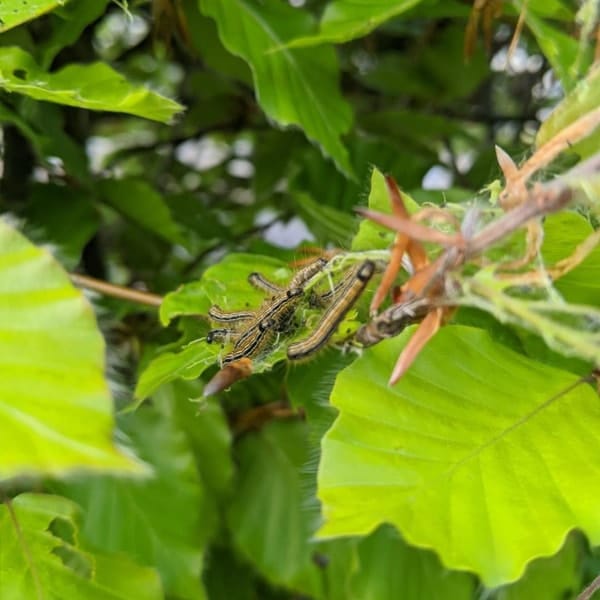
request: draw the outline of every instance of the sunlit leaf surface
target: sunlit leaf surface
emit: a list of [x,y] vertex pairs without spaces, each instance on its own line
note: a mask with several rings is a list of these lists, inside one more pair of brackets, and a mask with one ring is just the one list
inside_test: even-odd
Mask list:
[[8,30],[16,26],[38,17],[43,14],[53,10],[58,7],[63,6],[67,0],[30,0],[26,1],[20,0],[3,0],[0,9],[0,33]]
[[390,368],[410,334],[377,345],[340,374],[330,400],[341,413],[325,438],[319,474],[319,493],[325,516],[322,536],[365,534],[386,521],[395,525],[410,543],[434,549],[448,567],[474,570],[491,586],[518,579],[530,559],[555,553],[563,543],[568,530],[582,528],[593,544],[600,541],[597,507],[600,448],[596,432],[600,426],[600,406],[596,392],[587,383],[573,387],[577,377],[526,358],[493,341],[485,331],[459,326],[446,326],[434,337],[402,380],[391,389],[387,384]]
[[71,64],[56,72],[50,73],[43,71],[36,63],[32,56],[18,47],[2,47],[0,51],[0,88],[10,92],[22,94],[35,99],[99,111],[121,112],[135,115],[158,121],[168,122],[174,115],[182,110],[181,105],[142,86],[131,83],[105,63],[98,62],[90,64]]
[[0,437],[3,449],[0,455],[0,478],[27,473],[63,474],[74,469],[107,470],[133,472],[141,470],[141,466],[117,448],[112,440],[113,419],[111,398],[104,377],[104,343],[90,306],[49,253],[34,246],[4,222],[0,222]]
[[154,359],[142,373],[138,381],[135,392],[136,398],[142,400],[152,394],[152,392],[164,384],[177,378],[194,379],[200,376],[204,370],[214,363],[218,358],[220,350],[217,346],[207,344],[203,338],[185,345],[179,352],[164,352]]
[[161,321],[166,324],[176,317],[183,315],[207,315],[208,310],[212,304],[217,304],[223,309],[235,311],[249,307],[257,308],[265,298],[265,294],[248,284],[248,275],[256,270],[275,283],[284,285],[289,281],[292,272],[284,262],[266,256],[231,253],[205,271],[201,280],[184,284],[177,289],[166,295],[160,310]]

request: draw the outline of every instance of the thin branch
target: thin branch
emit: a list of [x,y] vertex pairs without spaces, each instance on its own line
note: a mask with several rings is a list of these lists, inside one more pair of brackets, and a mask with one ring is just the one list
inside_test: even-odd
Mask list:
[[506,190],[502,194],[510,194],[514,185],[518,188],[526,183],[531,177],[535,173],[547,165],[566,149],[582,139],[591,135],[593,131],[600,126],[600,107],[587,113],[563,129],[543,145],[519,168],[518,176],[514,182],[507,182]]
[[564,183],[560,186],[537,186],[530,194],[530,199],[511,210],[476,234],[467,245],[466,254],[468,258],[480,254],[485,250],[499,242],[507,236],[523,226],[532,219],[541,217],[554,212],[564,207],[572,200],[573,190]]
[[567,206],[573,198],[574,192],[572,187],[573,183],[600,173],[600,152],[585,160],[559,178],[548,184],[538,184],[528,191],[528,198],[520,204],[495,221],[491,223],[473,237],[467,245],[466,254],[468,258],[479,254],[505,237],[525,225],[532,219],[542,217],[555,212]]
[[117,298],[144,305],[158,307],[162,304],[163,297],[155,294],[113,284],[84,275],[78,274],[70,274],[72,282],[79,287],[95,291],[104,295]]
[[522,4],[517,23],[507,52],[507,66],[509,66],[513,55],[518,45],[519,41],[525,22],[527,11],[527,6],[528,0],[524,0],[523,4]]
[[578,595],[576,600],[589,600],[593,595],[596,591],[600,589],[600,574]]
[[[462,266],[466,261],[475,259],[489,248],[532,221],[565,208],[573,199],[578,182],[600,173],[600,152],[548,184],[537,184],[530,189],[522,202],[488,225],[471,238],[462,238],[458,244],[449,244],[450,236],[414,223],[411,219],[400,219],[392,215],[385,215],[363,209],[359,213],[376,222],[419,239],[430,240],[439,234],[438,242],[447,246],[434,263],[419,270],[408,280],[403,289],[411,291],[406,298],[383,311],[357,332],[357,340],[366,345],[371,345],[385,338],[396,334],[430,309],[445,304],[443,296],[453,282],[447,276],[449,272]],[[582,255],[588,250],[587,244],[581,251]],[[423,281],[430,282],[429,287],[423,287]]]
[[480,445],[476,446],[474,450],[464,456],[454,463],[443,473],[443,477],[449,478],[463,465],[481,455],[484,450],[493,446],[508,436],[512,432],[524,426],[536,416],[544,411],[550,406],[558,401],[575,389],[580,385],[593,381],[593,376],[591,372],[590,374],[581,377],[557,392],[536,406],[530,411],[511,423],[504,429],[499,432]]
[[429,242],[448,247],[452,247],[461,243],[463,237],[459,234],[447,234],[440,231],[429,228],[418,223],[414,219],[404,218],[379,212],[363,207],[358,207],[354,210],[362,216],[380,225],[400,232],[407,235],[412,239],[422,242]]

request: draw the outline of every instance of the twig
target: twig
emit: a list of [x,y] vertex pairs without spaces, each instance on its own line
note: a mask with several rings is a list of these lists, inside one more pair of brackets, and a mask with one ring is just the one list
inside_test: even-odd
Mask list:
[[378,224],[400,232],[409,236],[413,239],[422,242],[430,242],[449,247],[453,247],[461,242],[462,238],[461,234],[447,234],[422,225],[411,219],[396,216],[378,212],[364,207],[358,207],[354,210],[362,216],[369,219]]
[[78,274],[70,274],[72,282],[79,287],[95,291],[105,295],[137,303],[155,307],[159,307],[162,303],[163,297],[155,294],[113,284],[84,275]]
[[[432,264],[415,273],[404,287],[415,293],[407,296],[405,301],[392,305],[358,330],[356,338],[365,345],[370,345],[398,333],[405,327],[433,309],[448,302],[443,296],[452,283],[447,274],[463,265],[466,261],[475,259],[489,248],[532,221],[562,209],[571,202],[575,194],[573,187],[576,183],[600,172],[600,152],[575,167],[559,178],[547,184],[537,184],[527,191],[524,200],[495,221],[489,224],[471,238],[461,238],[461,243],[447,247]],[[415,238],[429,240],[440,235],[439,243],[448,242],[449,236],[423,226],[391,215],[384,215],[362,209],[360,213],[381,224],[412,235],[416,233]],[[430,279],[435,285],[435,291],[430,287],[423,287],[421,279]],[[431,269],[437,269],[434,277]],[[586,245],[581,252],[588,250]]]
[[518,19],[507,53],[507,67],[509,67],[513,55],[518,45],[519,41],[525,21],[528,0],[525,0],[522,4]]
[[596,591],[600,589],[600,574],[578,595],[576,600],[589,600],[593,595]]
[[508,181],[505,189],[501,195],[501,203],[503,198],[512,194],[514,189],[519,193],[525,184],[534,174],[547,165],[566,149],[582,139],[589,136],[592,132],[600,126],[600,107],[584,115],[563,129],[538,149],[519,169],[517,175],[513,181]]
[[571,184],[579,179],[587,178],[600,172],[600,152],[569,171],[561,177],[548,184],[539,184],[533,187],[528,193],[528,199],[487,226],[471,239],[466,248],[466,257],[469,258],[480,253],[523,226],[532,219],[539,218],[558,211],[563,208],[572,200],[574,193]]

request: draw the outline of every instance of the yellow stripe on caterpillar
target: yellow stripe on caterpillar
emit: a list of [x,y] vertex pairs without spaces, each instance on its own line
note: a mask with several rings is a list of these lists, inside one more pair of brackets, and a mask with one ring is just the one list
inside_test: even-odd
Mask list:
[[344,279],[343,285],[335,295],[335,299],[326,310],[316,328],[308,337],[289,346],[287,350],[287,355],[290,360],[299,360],[317,351],[326,344],[348,312],[361,295],[375,271],[375,263],[370,260],[366,260],[351,271],[350,275]]

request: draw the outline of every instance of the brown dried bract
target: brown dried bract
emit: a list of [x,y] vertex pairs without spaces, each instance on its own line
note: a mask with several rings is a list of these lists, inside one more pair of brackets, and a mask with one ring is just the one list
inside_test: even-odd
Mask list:
[[[407,325],[420,321],[419,326],[399,357],[391,375],[390,384],[397,382],[410,366],[426,343],[450,317],[455,309],[452,299],[458,283],[451,275],[471,260],[475,265],[482,253],[522,227],[528,227],[528,251],[520,264],[528,264],[538,251],[541,238],[539,224],[541,217],[558,211],[566,207],[574,198],[573,183],[600,174],[600,152],[561,176],[546,184],[537,183],[531,189],[526,186],[527,179],[534,173],[532,165],[545,165],[559,150],[571,134],[581,132],[582,123],[597,126],[595,110],[546,143],[526,164],[527,170],[519,169],[505,152],[498,148],[498,159],[506,180],[507,202],[502,203],[506,213],[476,232],[466,225],[468,212],[459,232],[446,234],[417,223],[424,214],[409,216],[396,209],[391,216],[360,208],[359,213],[379,224],[394,229],[397,233],[390,260],[372,306],[377,308],[393,286],[402,262],[402,253],[407,252],[413,242],[433,242],[445,248],[436,259],[429,263],[426,255],[418,260],[419,265],[411,276],[394,295],[394,304],[375,316],[356,333],[356,340],[367,346],[400,333]],[[527,283],[560,276],[581,262],[600,240],[600,234],[595,232],[579,246],[571,256],[562,260],[547,272],[540,272],[539,268],[510,276]],[[388,186],[392,206],[402,199],[394,184]],[[499,266],[505,269],[512,265],[506,264]]]
[[252,373],[252,361],[248,358],[243,358],[233,362],[229,363],[219,370],[204,387],[203,396],[206,397],[213,395],[230,387],[239,380],[249,377]]

